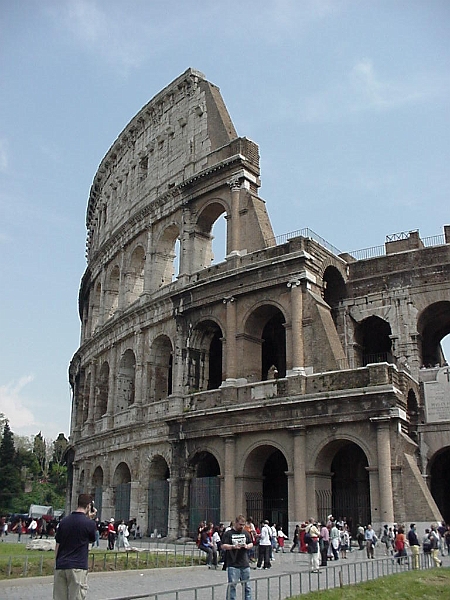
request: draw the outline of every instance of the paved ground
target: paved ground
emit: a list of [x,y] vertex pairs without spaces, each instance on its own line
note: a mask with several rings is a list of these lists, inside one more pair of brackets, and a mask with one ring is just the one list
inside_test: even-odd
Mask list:
[[[123,572],[93,573],[89,575],[89,585],[88,600],[112,600],[156,592],[215,585],[221,586],[215,589],[214,598],[225,598],[226,578],[227,574],[220,567],[216,570],[210,570],[203,566],[127,571]],[[267,589],[267,575],[274,576],[286,573],[305,572],[305,581],[312,578],[313,588],[325,588],[325,582],[332,577],[333,568],[322,568],[320,575],[308,575],[308,555],[287,552],[283,554],[277,554],[271,571],[253,570],[251,574],[255,600],[259,597],[264,599],[274,597]],[[43,577],[0,581],[0,598],[7,600],[48,600],[52,598],[52,577]],[[365,552],[355,550],[348,554],[348,559],[329,563],[329,567],[358,563],[353,570],[357,574],[372,566],[373,561],[366,561]],[[198,600],[211,600],[212,596],[210,587],[196,594]],[[377,548],[377,558],[385,557],[382,548]],[[450,557],[446,556],[443,560],[444,566],[450,567]],[[270,585],[276,587],[278,578],[274,577]],[[149,542],[143,541],[140,545],[147,547]],[[258,579],[259,591],[254,590]],[[167,600],[173,600],[174,596],[167,596]],[[237,598],[242,598],[238,593]],[[181,595],[179,600],[183,600]]]

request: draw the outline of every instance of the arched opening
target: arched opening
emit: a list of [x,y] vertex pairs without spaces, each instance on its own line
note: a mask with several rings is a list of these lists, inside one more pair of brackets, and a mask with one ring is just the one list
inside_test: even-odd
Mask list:
[[86,379],[84,386],[83,400],[82,409],[82,425],[87,421],[89,412],[90,395],[91,381],[91,374],[89,373]]
[[284,322],[285,324],[284,315],[279,311],[272,316],[265,326],[262,333],[263,342],[262,347],[262,380],[267,380],[269,372],[272,366],[277,370],[278,376],[283,377],[286,375],[286,340]]
[[450,447],[447,447],[440,450],[430,462],[431,466],[429,469],[430,475],[430,490],[445,522],[450,524],[450,496],[449,492],[450,470]]
[[151,347],[151,361],[149,367],[150,371],[149,375],[150,383],[150,399],[154,401],[159,401],[168,397],[172,392],[172,369],[173,353],[172,344],[169,338],[162,334],[155,339]]
[[130,518],[130,506],[131,484],[131,474],[128,465],[122,461],[117,467],[114,474],[113,483],[113,489],[115,513],[115,520],[120,522],[123,519],[126,523]]
[[226,213],[224,211],[217,219],[214,223],[211,231],[212,245],[212,253],[211,264],[217,264],[225,260],[226,253],[227,231]]
[[105,303],[106,315],[107,319],[112,317],[116,311],[118,307],[119,296],[120,278],[120,271],[118,266],[115,266],[112,270],[109,277]]
[[[421,314],[418,320],[418,331],[421,337],[421,359],[422,365],[427,367],[444,366],[446,361],[445,354],[441,343],[443,339],[450,334],[450,302],[446,301],[442,301],[433,304],[427,307]],[[444,345],[447,345],[447,340]]]
[[222,376],[222,332],[220,327],[213,321],[207,320],[200,323],[196,326],[192,334],[187,347],[183,352],[183,360],[187,363],[188,381],[188,393],[193,393],[207,390],[218,389],[223,381]]
[[342,517],[347,523],[351,532],[355,535],[358,524],[366,525],[371,522],[370,495],[368,464],[367,458],[361,448],[354,443],[347,443],[337,451],[331,464],[332,480],[332,514],[338,518]]
[[320,473],[320,477],[316,479],[316,493],[317,515],[320,520],[327,520],[327,516],[331,514],[335,517],[345,519],[354,537],[358,526],[371,523],[370,487],[367,457],[362,449],[356,444],[347,440],[335,440],[323,448],[317,461],[316,470]]
[[195,538],[198,525],[201,521],[211,522],[217,524],[220,520],[220,468],[216,458],[210,452],[200,452],[195,455],[190,464],[193,474],[191,481],[190,488],[189,521],[189,535]]
[[152,458],[150,465],[148,497],[148,529],[150,535],[163,537],[167,536],[168,528],[169,487],[170,472],[166,461],[163,457],[158,455]]
[[92,300],[91,321],[91,335],[93,335],[100,323],[100,312],[101,290],[101,284],[97,283],[94,291]]
[[178,269],[175,273],[175,264],[179,268],[180,263],[179,258],[176,254],[177,249],[179,253],[179,247],[176,243],[180,235],[179,227],[174,223],[165,229],[158,241],[153,261],[153,268],[152,275],[155,289],[170,284],[178,274]]
[[355,334],[356,341],[359,346],[358,359],[359,364],[362,366],[372,363],[384,362],[393,363],[394,359],[392,352],[391,328],[388,322],[376,316],[371,316],[361,322],[356,329]]
[[249,455],[244,468],[244,487],[246,506],[246,514],[252,516],[254,523],[259,523],[267,518],[271,523],[276,523],[282,526],[284,532],[288,533],[288,484],[287,477],[288,465],[284,453],[270,445],[256,447]]
[[130,261],[129,271],[128,271],[126,284],[127,294],[126,292],[127,300],[127,304],[130,304],[137,300],[142,293],[144,288],[144,276],[145,254],[144,248],[142,246],[138,246],[133,252]]
[[328,266],[325,270],[323,275],[324,297],[325,302],[330,306],[333,320],[336,326],[338,325],[338,308],[341,302],[347,295],[346,284],[341,274],[337,268],[333,266]]
[[412,390],[408,390],[407,403],[408,429],[409,436],[415,441],[418,441],[417,433],[417,429],[419,422],[419,408],[418,403],[415,392]]
[[85,394],[85,372],[83,368],[76,374],[73,389],[73,394],[75,405],[75,424],[77,428],[81,427],[83,423],[84,402]]
[[276,307],[272,305],[264,305],[259,307],[250,315],[245,325],[245,332],[243,354],[243,374],[249,382],[268,380],[269,372],[273,371],[272,367],[276,368],[279,377],[284,377],[286,373],[286,347],[285,318],[282,312]]
[[85,484],[85,473],[84,469],[82,470],[81,470],[78,482],[77,497],[79,494],[86,493]]
[[97,420],[107,413],[107,409],[109,390],[109,377],[110,371],[108,362],[104,362],[100,370],[97,387],[97,393],[96,412],[95,419]]
[[124,410],[129,406],[134,403],[135,397],[135,364],[136,364],[134,352],[129,348],[123,355],[120,362],[117,378],[116,413]]
[[102,518],[102,508],[103,486],[103,479],[104,481],[103,469],[99,466],[97,466],[94,472],[92,479],[92,488],[93,488],[91,493],[93,497],[95,502],[95,506],[97,510],[97,515],[100,521]]
[[[192,237],[192,253],[191,272],[193,272],[209,267],[212,263],[222,259],[225,255],[225,240],[223,235],[218,235],[223,229],[223,219],[220,220],[217,226],[217,232],[215,225],[219,219],[225,212],[224,206],[218,202],[212,202],[205,207],[199,216],[194,233]],[[214,253],[213,246],[214,235],[212,233],[214,227],[214,234],[217,235],[217,240],[214,244]],[[222,242],[222,249],[220,252],[219,245]]]

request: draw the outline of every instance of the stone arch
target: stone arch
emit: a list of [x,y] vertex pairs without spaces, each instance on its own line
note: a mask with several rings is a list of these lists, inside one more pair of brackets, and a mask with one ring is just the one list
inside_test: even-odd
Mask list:
[[96,330],[100,323],[100,307],[101,303],[102,287],[100,282],[97,282],[94,287],[92,295],[91,320],[91,334],[94,334],[95,330]]
[[116,412],[124,410],[129,406],[133,404],[135,399],[135,380],[136,360],[133,350],[127,349],[122,356],[119,366],[117,377]]
[[335,325],[338,325],[338,309],[341,302],[347,295],[347,292],[345,280],[340,270],[335,265],[328,265],[323,272],[323,295],[325,302],[331,307],[331,314]]
[[119,303],[120,275],[120,269],[118,265],[116,265],[111,268],[108,275],[105,293],[105,314],[107,320],[112,317],[118,309]]
[[205,450],[198,450],[190,459],[188,463],[188,469],[191,475],[189,493],[189,534],[195,537],[199,522],[204,520],[208,522],[219,523],[220,519],[220,466],[218,461],[214,454]]
[[407,396],[407,405],[408,427],[408,431],[409,435],[414,441],[418,442],[417,430],[420,418],[418,401],[414,389],[409,389]]
[[106,360],[102,365],[99,373],[97,385],[97,399],[95,409],[95,419],[97,420],[101,418],[107,411],[109,391],[109,381],[110,371],[109,364]]
[[102,509],[103,492],[104,478],[104,474],[103,470],[101,466],[97,466],[94,471],[92,478],[92,488],[91,495],[93,496],[95,504],[97,511],[97,516],[101,521]]
[[392,332],[390,324],[383,319],[377,316],[370,316],[357,325],[355,329],[355,340],[357,345],[356,356],[357,363],[361,366],[365,366],[371,363],[383,362],[394,363],[394,358],[392,351],[392,341],[391,336]]
[[146,256],[145,255],[145,250],[142,245],[138,245],[134,249],[131,255],[125,284],[126,288],[126,301],[128,305],[136,301],[142,293],[144,289],[144,269]]
[[152,343],[150,351],[149,378],[149,390],[150,400],[155,401],[159,401],[166,398],[172,394],[172,388],[173,346],[169,337],[165,335],[161,334]]
[[86,378],[84,385],[83,399],[82,408],[82,412],[81,423],[83,424],[87,421],[89,413],[90,396],[91,382],[91,373],[89,373]]
[[84,469],[82,469],[79,476],[78,481],[77,496],[82,493],[86,493],[85,482],[85,473]]
[[207,203],[200,211],[196,222],[194,231],[192,249],[193,260],[192,261],[192,272],[194,272],[210,266],[214,258],[213,253],[213,237],[212,232],[214,225],[223,214],[227,213],[227,209],[222,200],[214,199]]
[[176,275],[174,268],[175,262],[179,263],[179,257],[177,257],[175,250],[180,247],[176,243],[180,236],[180,229],[178,223],[172,223],[163,230],[156,244],[152,266],[152,276],[155,290],[171,283]]
[[197,323],[193,329],[189,339],[188,347],[186,349],[187,379],[188,393],[215,389],[219,388],[223,380],[222,365],[223,367],[222,329],[216,322],[210,319],[206,319]]
[[418,318],[417,330],[420,335],[421,345],[420,343],[421,364],[425,366],[444,366],[445,358],[441,345],[441,340],[450,333],[450,301],[440,301],[431,304],[421,312]]
[[286,373],[286,333],[285,328],[286,318],[282,309],[273,303],[263,303],[253,309],[246,319],[244,325],[244,333],[242,362],[244,370],[244,375],[248,381],[258,381],[267,380],[272,366],[277,369],[279,377],[284,377]]
[[243,460],[243,490],[246,514],[251,515],[255,523],[259,523],[264,519],[268,519],[271,523],[277,523],[282,526],[284,531],[288,532],[288,507],[289,501],[287,473],[289,469],[288,461],[283,450],[272,443],[264,441],[253,446]]
[[327,515],[332,514],[336,517],[345,517],[353,536],[359,524],[366,525],[371,522],[370,485],[369,476],[369,462],[368,455],[360,442],[345,438],[328,440],[321,448],[317,456],[315,464],[315,484],[317,515],[319,519],[326,520]]
[[449,488],[450,474],[450,445],[440,449],[431,459],[428,464],[428,471],[430,479],[430,490],[433,497],[445,522],[450,524],[450,496],[448,492]]
[[148,501],[148,529],[150,534],[163,537],[167,536],[168,530],[169,485],[170,473],[169,467],[166,460],[163,456],[156,454],[150,459],[149,474]]
[[120,521],[123,519],[126,523],[130,518],[130,507],[131,485],[131,472],[126,462],[120,462],[116,468],[113,477],[113,502],[115,509],[115,520]]
[[80,369],[77,373],[75,377],[74,388],[74,396],[76,404],[75,412],[75,416],[76,426],[80,428],[83,423],[83,413],[85,397],[85,384],[86,378],[84,369]]

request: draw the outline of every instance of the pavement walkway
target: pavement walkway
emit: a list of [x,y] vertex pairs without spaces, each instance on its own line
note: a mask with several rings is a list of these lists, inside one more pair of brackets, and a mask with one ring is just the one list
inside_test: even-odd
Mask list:
[[[215,585],[222,586],[215,589],[214,598],[225,598],[227,574],[219,565],[218,570],[210,570],[203,566],[179,567],[98,573],[89,573],[89,585],[88,600],[117,600],[150,593]],[[48,577],[0,580],[0,598],[7,600],[48,600],[52,598],[53,577]],[[251,570],[252,587],[256,584],[256,580],[264,580],[268,577],[288,573],[309,572],[308,563],[308,555],[304,554],[286,552],[277,554],[270,570]],[[348,553],[348,559],[329,563],[329,567],[362,563],[353,570],[357,573],[372,566],[372,561],[366,561],[365,551],[354,550]],[[323,589],[327,579],[333,572],[333,568],[322,568],[320,575],[314,575],[314,588],[319,585]],[[211,587],[199,592],[196,597],[199,600],[212,600]],[[266,592],[267,581],[259,581],[262,598],[271,597]],[[442,559],[445,567],[450,567],[450,557],[446,556]],[[377,548],[377,558],[385,558],[381,548]],[[242,596],[238,592],[237,599]],[[254,600],[258,594],[254,593]]]

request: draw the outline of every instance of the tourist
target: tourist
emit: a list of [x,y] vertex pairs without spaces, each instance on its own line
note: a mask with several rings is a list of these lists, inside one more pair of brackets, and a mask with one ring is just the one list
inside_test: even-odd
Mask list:
[[420,546],[416,531],[415,523],[410,523],[410,529],[407,536],[408,542],[411,550],[412,558],[412,569],[420,569],[419,560],[419,556]]
[[253,546],[249,533],[244,530],[245,518],[242,514],[236,518],[233,528],[224,532],[222,543],[222,547],[227,553],[227,567],[228,577],[227,600],[236,600],[236,587],[238,582],[244,582],[245,592],[245,600],[252,600],[252,594],[250,582],[250,570],[248,554],[248,550],[251,550]]
[[87,494],[81,494],[78,498],[77,509],[61,521],[57,530],[55,538],[56,542],[55,553],[56,558],[54,575],[53,600],[85,600],[87,591],[88,559],[89,544],[95,541],[96,524],[93,520],[97,512],[92,503],[92,497]]

